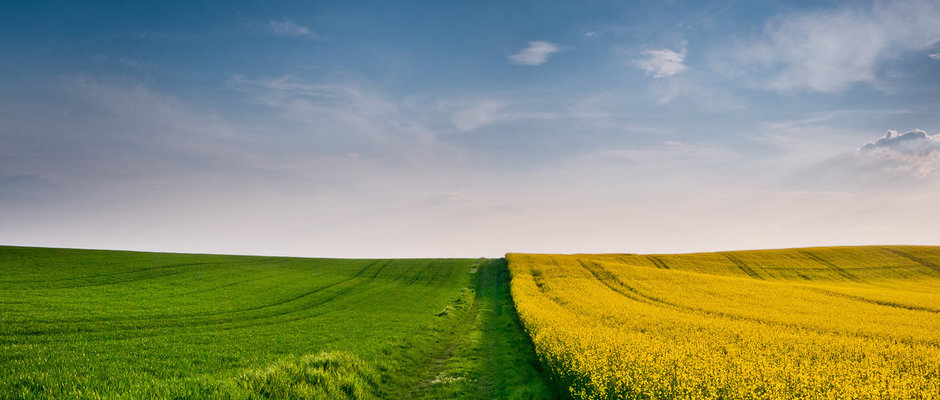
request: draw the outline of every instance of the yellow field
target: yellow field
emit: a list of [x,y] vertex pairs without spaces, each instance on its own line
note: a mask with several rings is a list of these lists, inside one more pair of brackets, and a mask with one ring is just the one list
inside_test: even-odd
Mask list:
[[577,398],[594,399],[799,399],[940,399],[940,247],[893,246],[889,247],[837,247],[672,255],[556,255],[508,254],[512,291],[522,323],[530,333],[541,361]]

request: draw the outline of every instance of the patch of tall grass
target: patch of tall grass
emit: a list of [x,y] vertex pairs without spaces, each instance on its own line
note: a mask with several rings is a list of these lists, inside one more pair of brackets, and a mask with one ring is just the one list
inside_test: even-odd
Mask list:
[[380,377],[377,371],[358,357],[346,352],[331,351],[281,359],[269,366],[259,369],[252,369],[222,384],[219,398],[231,400],[277,399],[289,400],[337,400],[341,399],[356,400],[375,399]]

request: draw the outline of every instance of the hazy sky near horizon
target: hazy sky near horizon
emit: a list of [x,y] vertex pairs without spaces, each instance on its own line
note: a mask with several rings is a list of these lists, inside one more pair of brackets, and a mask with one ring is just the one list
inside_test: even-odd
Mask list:
[[0,11],[0,244],[218,253],[354,257],[498,256],[506,252],[677,252],[841,244],[940,244],[940,2],[912,1],[380,2],[123,2],[110,6],[81,2],[4,1]]

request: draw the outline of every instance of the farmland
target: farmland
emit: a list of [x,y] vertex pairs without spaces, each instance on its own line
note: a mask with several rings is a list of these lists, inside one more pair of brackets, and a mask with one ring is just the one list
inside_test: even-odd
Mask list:
[[605,254],[601,255],[554,255],[508,254],[513,296],[523,324],[532,337],[538,355],[554,378],[565,385],[577,399],[749,399],[833,398],[848,399],[881,398],[940,399],[940,247],[893,246],[889,247],[838,247],[668,255]]
[[329,259],[153,253],[9,247],[0,248],[0,399],[368,399],[391,398],[430,399],[621,399],[940,398],[940,248],[907,246],[836,247],[664,255],[612,254],[586,255],[509,254],[505,259]]
[[2,399],[128,399],[395,398],[438,398],[443,395],[469,399],[507,398],[546,399],[555,397],[538,370],[531,344],[520,328],[510,296],[505,260],[451,259],[350,260],[180,254],[0,247],[0,392]]

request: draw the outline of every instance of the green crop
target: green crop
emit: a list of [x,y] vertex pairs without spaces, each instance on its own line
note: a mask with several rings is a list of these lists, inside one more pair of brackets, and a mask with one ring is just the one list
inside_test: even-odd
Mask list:
[[[450,393],[462,398],[545,398],[552,395],[536,370],[532,348],[519,327],[508,294],[508,274],[503,260],[443,259],[350,260],[177,254],[0,247],[0,399],[305,399],[432,398],[437,393]],[[506,350],[503,343],[523,344]],[[504,312],[496,316],[496,305]]]

